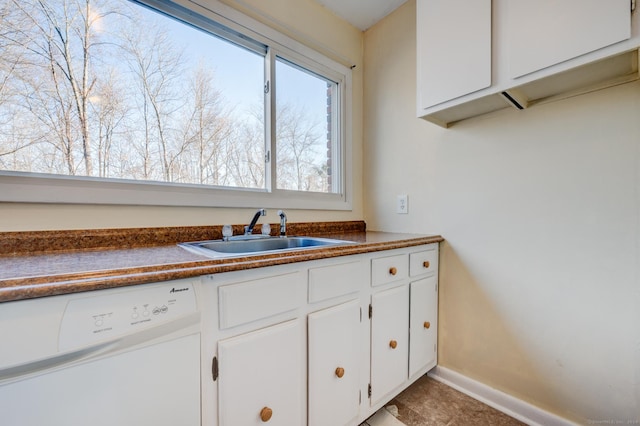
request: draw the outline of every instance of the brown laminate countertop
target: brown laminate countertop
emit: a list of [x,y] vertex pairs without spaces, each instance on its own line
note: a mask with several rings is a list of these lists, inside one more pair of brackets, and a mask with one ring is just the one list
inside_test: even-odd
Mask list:
[[442,236],[363,231],[317,234],[315,236],[347,240],[356,243],[351,244],[285,252],[249,256],[214,259],[189,252],[173,243],[155,246],[118,249],[85,249],[73,251],[44,252],[37,254],[7,254],[0,256],[0,302],[4,302],[133,285],[283,264],[415,246],[443,241]]

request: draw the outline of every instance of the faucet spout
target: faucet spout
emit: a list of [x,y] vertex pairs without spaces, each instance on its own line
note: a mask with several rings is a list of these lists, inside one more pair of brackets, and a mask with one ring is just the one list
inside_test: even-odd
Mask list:
[[280,210],[279,209],[278,214],[280,217],[280,237],[286,237],[286,225],[287,217],[284,211]]
[[266,216],[266,210],[264,209],[261,209],[257,210],[248,226],[245,226],[245,235],[249,235],[253,233],[253,230],[260,216]]

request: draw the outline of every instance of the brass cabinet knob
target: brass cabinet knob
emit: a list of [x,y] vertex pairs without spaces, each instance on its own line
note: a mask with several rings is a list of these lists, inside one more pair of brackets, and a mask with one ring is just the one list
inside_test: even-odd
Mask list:
[[390,274],[395,276],[397,273],[397,268],[395,267],[391,267],[389,270],[389,272]]
[[344,368],[340,367],[339,367],[335,369],[335,374],[338,378],[342,378],[344,376],[344,372],[345,372]]
[[395,349],[397,346],[397,342],[396,340],[392,340],[389,342],[389,346],[393,349]]
[[423,263],[423,267],[425,268],[429,268],[430,266],[430,262],[428,261],[424,261]]
[[431,324],[429,323],[431,322],[425,321],[424,323],[424,327],[425,329],[429,329]]
[[261,411],[260,412],[260,418],[262,421],[263,422],[267,422],[271,419],[273,412],[269,407],[263,407]]

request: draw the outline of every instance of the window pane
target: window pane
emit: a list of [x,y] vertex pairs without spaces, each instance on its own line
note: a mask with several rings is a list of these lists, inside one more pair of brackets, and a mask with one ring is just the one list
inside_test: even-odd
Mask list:
[[276,186],[280,189],[320,192],[334,192],[332,188],[332,155],[337,154],[333,127],[335,127],[335,102],[336,84],[278,58],[276,64]]
[[264,79],[264,55],[236,45],[161,14],[125,0],[46,0],[0,0],[0,161],[1,170],[253,188],[265,188],[263,83]]

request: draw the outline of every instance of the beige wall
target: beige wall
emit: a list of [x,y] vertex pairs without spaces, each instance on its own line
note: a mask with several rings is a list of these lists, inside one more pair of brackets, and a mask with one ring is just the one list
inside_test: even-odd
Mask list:
[[[338,18],[312,0],[282,0],[269,2],[254,0],[223,0],[226,4],[245,12],[255,19],[277,29],[304,44],[321,51],[332,59],[347,65],[356,65],[353,74],[353,98],[352,125],[353,160],[350,166],[353,173],[353,209],[349,211],[287,210],[289,220],[293,222],[359,220],[363,219],[362,180],[362,32]],[[254,209],[200,208],[145,207],[36,204],[0,203],[0,232],[9,231],[79,229],[180,226],[232,223],[242,223],[251,217]],[[275,222],[279,220],[274,209],[269,209],[266,220]]]
[[[633,83],[519,112],[511,109],[466,121],[446,130],[415,118],[415,0],[411,1],[365,34],[364,119],[365,218],[370,229],[441,234],[445,237],[441,257],[439,364],[561,416],[585,424],[597,420],[640,420],[640,83]],[[396,194],[409,194],[409,215],[394,214]]]

